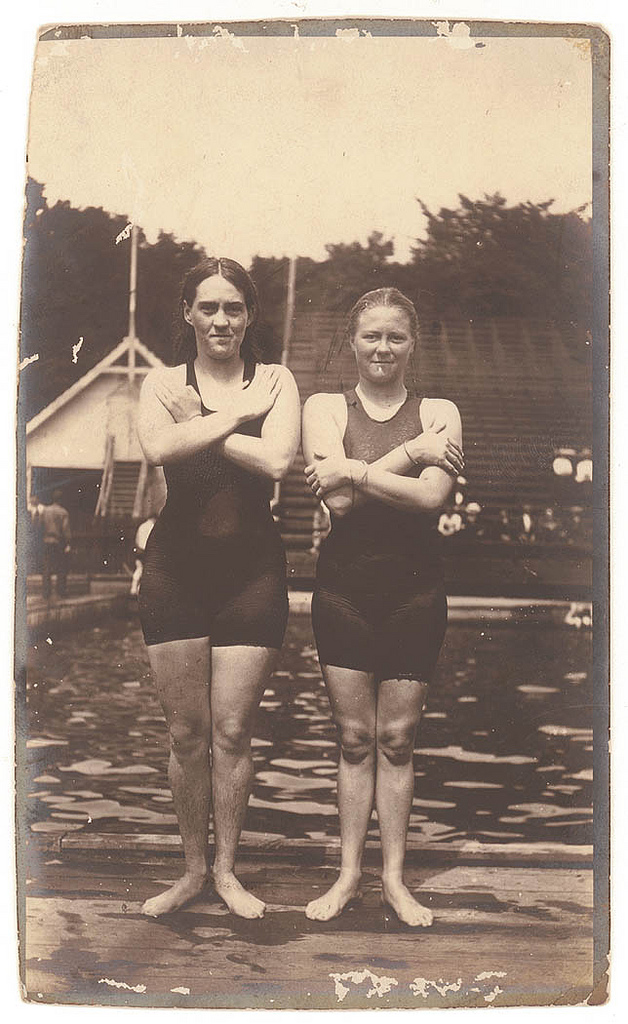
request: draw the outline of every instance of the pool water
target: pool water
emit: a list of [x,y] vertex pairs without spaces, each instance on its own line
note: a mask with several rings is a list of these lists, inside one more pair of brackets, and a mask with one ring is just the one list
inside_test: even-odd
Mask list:
[[[442,843],[461,838],[495,843],[547,841],[580,844],[592,843],[592,696],[590,631],[534,626],[451,624],[419,731],[414,759],[415,791],[410,832]],[[35,832],[177,832],[167,773],[166,726],[151,681],[146,652],[136,619],[115,619],[99,626],[35,641],[29,650],[27,696],[28,827]],[[335,733],[313,643],[309,616],[292,614],[278,668],[271,679],[260,708],[253,744],[256,777],[246,822],[247,830],[293,837],[326,837],[338,834],[335,787],[338,754]],[[370,832],[377,834],[374,814]]]

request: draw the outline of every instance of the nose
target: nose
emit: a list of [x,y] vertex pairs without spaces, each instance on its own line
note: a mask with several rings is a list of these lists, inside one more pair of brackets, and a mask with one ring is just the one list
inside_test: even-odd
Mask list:
[[389,353],[390,349],[388,337],[386,335],[382,335],[379,339],[376,349],[376,353]]
[[217,310],[213,318],[214,325],[219,327],[223,327],[228,326],[229,322],[227,317],[223,306],[219,305]]

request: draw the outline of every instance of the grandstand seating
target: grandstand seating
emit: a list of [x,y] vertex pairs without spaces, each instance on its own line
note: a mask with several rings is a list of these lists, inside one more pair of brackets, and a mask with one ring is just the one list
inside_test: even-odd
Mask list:
[[[450,398],[458,405],[462,416],[466,459],[466,498],[479,502],[488,513],[503,507],[514,513],[525,503],[539,509],[555,503],[555,478],[551,467],[555,449],[563,446],[578,450],[591,445],[592,423],[590,372],[590,338],[578,324],[513,319],[482,321],[437,321],[421,324],[421,338],[407,384],[413,387],[413,376],[422,395]],[[345,389],[355,382],[355,364],[350,348],[343,338],[343,319],[336,314],[299,313],[295,316],[288,362],[295,375],[303,401],[313,392]],[[302,563],[311,543],[312,518],[316,503],[303,480],[303,458],[299,455],[281,488],[280,523],[290,562]]]

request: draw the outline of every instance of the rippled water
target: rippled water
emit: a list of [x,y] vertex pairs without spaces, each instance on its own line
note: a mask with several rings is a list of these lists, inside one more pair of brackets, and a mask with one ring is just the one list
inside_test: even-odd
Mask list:
[[[444,842],[463,837],[487,842],[530,841],[591,842],[592,734],[591,726],[590,633],[560,628],[455,625],[450,627],[417,741],[412,832]],[[29,782],[28,822],[33,831],[175,832],[177,826],[166,774],[167,750],[164,720],[152,686],[140,629],[135,621],[113,620],[104,625],[38,642],[30,648],[27,697]],[[246,829],[294,837],[318,837],[338,834],[335,794],[337,745],[307,616],[291,616],[282,658],[262,701],[254,741],[256,778],[246,823]]]

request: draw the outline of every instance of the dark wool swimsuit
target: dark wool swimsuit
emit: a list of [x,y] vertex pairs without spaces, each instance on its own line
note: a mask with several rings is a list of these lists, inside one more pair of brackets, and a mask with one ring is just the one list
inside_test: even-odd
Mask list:
[[[345,516],[333,519],[331,532],[321,545],[312,608],[312,621],[321,664],[373,672],[378,680],[406,678],[421,681],[431,680],[446,630],[447,604],[443,584],[436,514],[396,509],[379,501],[368,500]],[[383,423],[370,419],[354,390],[345,394],[348,412],[344,446],[347,457],[372,463],[420,432],[420,398],[409,396],[395,415]],[[417,467],[406,475],[418,476],[421,468]]]
[[[258,646],[278,649],[282,646],[288,611],[284,549],[278,529],[272,518],[269,503],[273,487],[266,479],[232,463],[213,445],[189,457],[164,466],[167,485],[167,502],[147,542],[139,598],[140,618],[147,646],[175,640],[209,637],[213,646]],[[264,416],[240,425],[236,433],[260,437]],[[193,360],[187,364],[186,383],[192,385],[200,395]],[[245,367],[245,379],[250,380],[256,369],[253,365]],[[202,415],[210,415],[212,411],[201,405]]]

